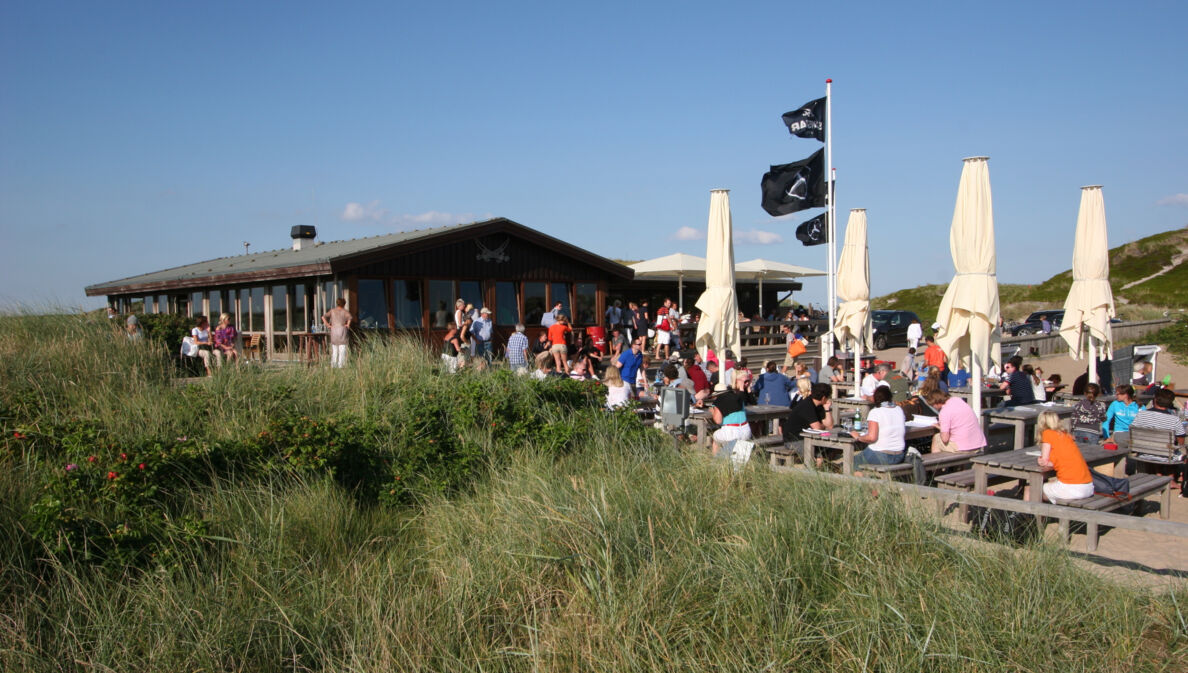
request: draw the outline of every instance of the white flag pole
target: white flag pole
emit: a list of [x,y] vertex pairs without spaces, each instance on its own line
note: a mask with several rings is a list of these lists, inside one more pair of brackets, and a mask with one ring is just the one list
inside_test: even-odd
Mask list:
[[835,323],[836,299],[836,242],[836,213],[834,201],[832,153],[831,90],[832,78],[826,80],[826,113],[825,140],[827,175],[827,230],[828,240],[827,251],[828,257],[827,268],[828,278],[827,285],[828,327],[825,335],[826,341],[820,344],[820,350],[823,361],[834,355],[834,345],[833,331]]

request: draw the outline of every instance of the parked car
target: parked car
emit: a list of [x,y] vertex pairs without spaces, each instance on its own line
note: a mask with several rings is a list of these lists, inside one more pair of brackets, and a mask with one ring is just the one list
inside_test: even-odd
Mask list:
[[907,345],[907,329],[913,320],[918,320],[918,316],[914,312],[893,310],[874,310],[872,314],[873,338],[873,345],[876,350],[882,350],[892,346]]
[[1053,332],[1059,329],[1063,319],[1065,311],[1062,309],[1049,309],[1032,312],[1025,321],[1016,325],[1009,327],[1010,336],[1022,336],[1042,333],[1042,321],[1046,316],[1050,324]]

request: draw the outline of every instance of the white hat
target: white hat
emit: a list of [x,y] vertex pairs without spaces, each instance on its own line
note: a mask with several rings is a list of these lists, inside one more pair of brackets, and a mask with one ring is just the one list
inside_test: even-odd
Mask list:
[[489,308],[485,307],[484,307],[480,310],[480,314],[490,314],[491,312]]

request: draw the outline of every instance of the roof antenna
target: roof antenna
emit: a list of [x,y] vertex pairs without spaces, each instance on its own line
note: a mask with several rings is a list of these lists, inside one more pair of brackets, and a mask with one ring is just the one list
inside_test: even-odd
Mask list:
[[249,254],[248,249],[249,251],[250,243],[246,241],[245,242],[244,240],[243,244],[245,251],[245,255]]

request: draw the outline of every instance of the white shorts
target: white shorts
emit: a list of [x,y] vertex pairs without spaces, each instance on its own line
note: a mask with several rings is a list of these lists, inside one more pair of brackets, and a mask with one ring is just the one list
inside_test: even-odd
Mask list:
[[729,425],[725,425],[721,427],[713,433],[713,439],[720,444],[741,439],[750,439],[752,435],[749,423],[736,426]]
[[659,330],[657,333],[657,343],[661,345],[666,345],[670,344],[671,340],[671,334],[669,331]]
[[1077,500],[1090,497],[1094,495],[1094,490],[1092,482],[1084,484],[1066,484],[1054,479],[1043,484],[1043,492],[1049,501],[1064,500],[1064,501]]

